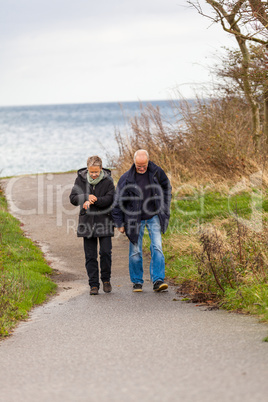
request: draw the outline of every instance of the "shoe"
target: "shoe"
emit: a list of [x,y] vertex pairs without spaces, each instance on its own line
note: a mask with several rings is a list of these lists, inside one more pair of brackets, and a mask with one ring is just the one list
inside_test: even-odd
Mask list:
[[133,285],[133,292],[142,292],[142,284],[137,283]]
[[167,289],[168,287],[168,285],[162,281],[160,280],[159,280],[155,282],[153,286],[153,290],[157,292],[161,292]]
[[98,288],[96,287],[91,287],[90,291],[90,295],[98,295]]
[[103,291],[106,293],[110,293],[112,291],[112,287],[110,282],[103,282]]

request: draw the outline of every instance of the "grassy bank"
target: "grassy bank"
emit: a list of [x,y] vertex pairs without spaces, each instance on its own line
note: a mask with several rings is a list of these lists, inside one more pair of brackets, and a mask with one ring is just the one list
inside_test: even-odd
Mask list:
[[215,191],[204,192],[203,186],[194,192],[191,187],[191,194],[175,195],[172,204],[172,210],[169,228],[163,239],[163,247],[165,255],[167,268],[166,273],[178,285],[179,289],[188,299],[198,303],[207,303],[230,310],[234,310],[258,315],[263,321],[268,322],[268,245],[267,237],[268,201],[267,193],[260,190],[256,191],[244,191],[233,196]]
[[0,188],[0,338],[8,336],[18,321],[27,318],[29,312],[34,305],[38,305],[46,300],[48,295],[55,291],[56,285],[48,278],[52,271],[45,261],[42,253],[38,247],[29,239],[25,237],[20,226],[20,222],[8,213],[5,198]]

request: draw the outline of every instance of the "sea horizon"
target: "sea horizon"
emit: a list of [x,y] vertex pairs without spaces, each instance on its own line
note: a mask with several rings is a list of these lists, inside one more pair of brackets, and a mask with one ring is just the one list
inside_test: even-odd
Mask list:
[[[12,108],[31,107],[36,107],[57,106],[72,106],[76,105],[103,104],[119,104],[123,103],[125,104],[134,103],[145,104],[161,102],[175,102],[180,100],[178,99],[173,99],[169,98],[171,99],[160,99],[152,100],[148,99],[144,100],[138,100],[116,101],[112,101],[80,102],[74,102],[52,103],[24,104],[4,105],[0,105],[0,108]],[[186,99],[190,101],[194,99],[188,98]]]
[[123,133],[129,129],[129,119],[139,114],[141,106],[151,105],[158,106],[165,116],[174,116],[170,100],[150,100],[146,101],[104,102],[53,104],[37,105],[0,106],[0,177],[15,176],[27,174],[62,172],[77,170],[85,165],[89,155],[98,155],[102,157],[104,166],[108,163],[109,157],[118,155],[118,148],[115,136],[117,130]]

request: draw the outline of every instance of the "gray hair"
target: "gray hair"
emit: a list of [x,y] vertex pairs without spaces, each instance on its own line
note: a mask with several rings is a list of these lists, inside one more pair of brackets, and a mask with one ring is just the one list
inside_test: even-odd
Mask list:
[[136,151],[134,155],[134,164],[138,153],[145,153],[146,157],[147,155],[148,162],[149,160],[149,155],[148,151],[143,149],[140,149]]
[[87,167],[94,166],[100,166],[98,167],[102,168],[102,159],[99,157],[95,155],[96,156],[92,156],[87,159]]

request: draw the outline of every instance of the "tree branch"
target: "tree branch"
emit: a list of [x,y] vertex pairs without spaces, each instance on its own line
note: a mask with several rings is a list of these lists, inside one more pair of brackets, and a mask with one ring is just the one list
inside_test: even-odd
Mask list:
[[265,7],[264,2],[263,4],[261,0],[249,0],[250,5],[252,10],[252,12],[262,25],[267,29],[268,29],[268,11],[266,11],[268,6]]

